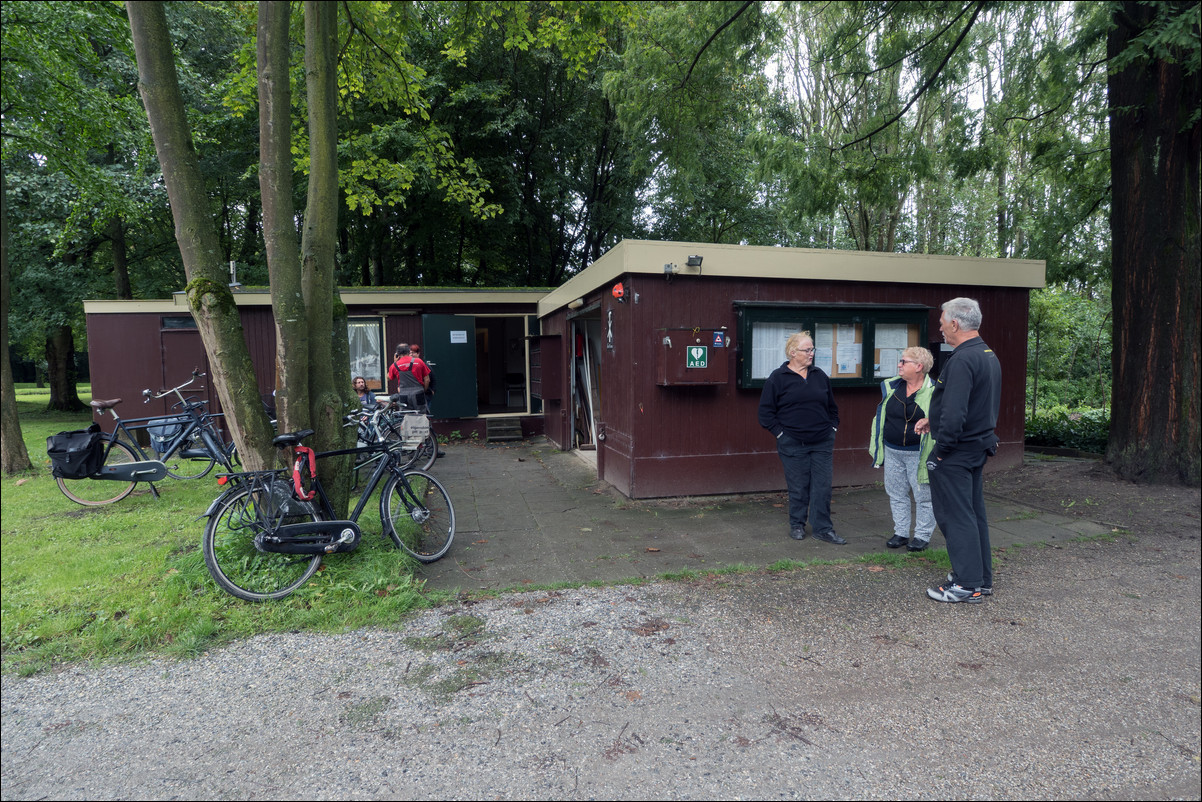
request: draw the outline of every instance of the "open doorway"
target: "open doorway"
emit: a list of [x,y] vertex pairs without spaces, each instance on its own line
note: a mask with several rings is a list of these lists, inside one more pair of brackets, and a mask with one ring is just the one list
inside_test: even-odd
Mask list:
[[476,316],[475,321],[477,406],[480,414],[523,414],[529,411],[529,369],[528,365],[527,318],[523,316]]
[[601,322],[599,317],[578,317],[573,322],[573,352],[571,386],[572,390],[571,409],[572,431],[572,448],[584,450],[596,450],[596,423],[600,415],[600,402],[601,392],[599,367],[602,347]]

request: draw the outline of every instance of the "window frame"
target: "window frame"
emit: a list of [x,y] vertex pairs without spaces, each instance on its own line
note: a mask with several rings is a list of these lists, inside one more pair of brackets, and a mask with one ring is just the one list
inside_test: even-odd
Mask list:
[[[354,326],[370,326],[376,329],[379,345],[377,355],[379,371],[378,375],[364,375],[369,390],[378,393],[383,392],[386,387],[386,372],[389,364],[389,355],[385,346],[384,335],[384,322],[383,317],[374,315],[348,315],[348,350],[351,331]],[[348,354],[351,358],[350,368],[353,379],[356,374],[356,368],[354,362],[354,354]]]
[[[755,344],[754,328],[759,323],[800,322],[800,330],[806,330],[816,337],[817,325],[859,325],[861,329],[860,374],[853,377],[830,377],[833,388],[878,386],[884,377],[875,375],[876,327],[881,324],[904,324],[918,327],[918,345],[928,347],[927,332],[931,307],[921,304],[819,304],[807,302],[764,302],[738,301],[734,304],[737,318],[738,344],[737,386],[742,389],[762,389],[767,377],[752,378],[752,355]],[[785,362],[782,343],[780,362]]]

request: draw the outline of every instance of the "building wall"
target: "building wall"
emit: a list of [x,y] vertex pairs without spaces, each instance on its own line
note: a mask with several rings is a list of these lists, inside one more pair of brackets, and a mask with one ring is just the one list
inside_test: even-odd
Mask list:
[[[927,339],[938,341],[939,304],[965,293],[981,301],[984,319],[982,335],[1001,359],[1005,382],[998,431],[1001,447],[992,468],[1021,463],[1023,443],[1028,289],[907,284],[735,279],[676,276],[671,283],[660,276],[623,276],[626,303],[616,302],[606,287],[600,295],[602,328],[607,332],[612,311],[613,348],[601,352],[601,422],[605,430],[598,457],[600,476],[632,498],[783,490],[783,475],[771,436],[757,424],[759,390],[737,388],[737,341],[725,353],[724,385],[669,387],[657,385],[657,353],[666,329],[719,329],[724,326],[732,339],[738,336],[734,301],[797,303],[922,304],[929,307]],[[880,397],[878,386],[836,389],[841,421],[836,441],[835,481],[844,486],[880,481],[881,474],[872,468],[866,449],[870,422]],[[557,313],[544,319],[544,331],[555,328]]]

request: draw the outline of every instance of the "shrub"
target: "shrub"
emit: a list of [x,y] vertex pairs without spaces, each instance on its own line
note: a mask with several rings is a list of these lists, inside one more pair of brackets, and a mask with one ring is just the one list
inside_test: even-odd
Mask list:
[[1107,446],[1110,418],[1110,408],[1082,408],[1073,410],[1063,405],[1057,405],[1027,418],[1025,429],[1025,442],[1029,445],[1069,448],[1095,453],[1103,453]]

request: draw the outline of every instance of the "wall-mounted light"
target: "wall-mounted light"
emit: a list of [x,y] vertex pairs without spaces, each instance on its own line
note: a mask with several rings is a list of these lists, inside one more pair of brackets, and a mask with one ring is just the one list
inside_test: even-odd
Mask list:
[[701,255],[688,255],[686,263],[688,267],[695,267],[700,268],[702,264],[703,258]]
[[573,310],[578,309],[583,306],[584,302],[583,298],[578,298],[570,302],[567,306],[569,310]]

